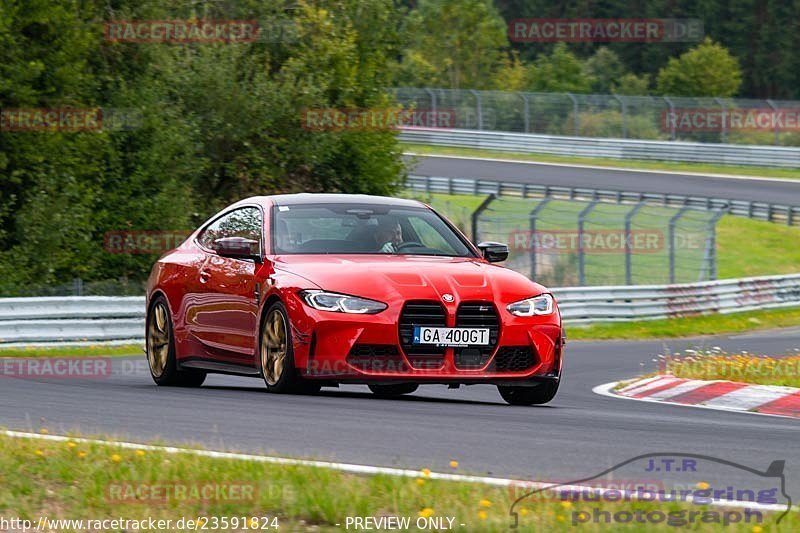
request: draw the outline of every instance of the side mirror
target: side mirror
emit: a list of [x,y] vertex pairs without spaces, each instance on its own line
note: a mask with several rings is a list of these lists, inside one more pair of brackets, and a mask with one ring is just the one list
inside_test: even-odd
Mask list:
[[485,259],[490,262],[501,262],[507,259],[510,250],[506,244],[494,242],[480,242],[477,246],[482,253]]
[[241,237],[225,237],[214,240],[214,249],[220,256],[241,259],[252,259],[257,262],[261,262],[260,247],[258,241]]

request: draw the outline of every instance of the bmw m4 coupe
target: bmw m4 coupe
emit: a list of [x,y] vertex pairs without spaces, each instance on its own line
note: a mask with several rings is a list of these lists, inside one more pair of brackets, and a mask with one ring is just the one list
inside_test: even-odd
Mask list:
[[555,397],[561,376],[564,335],[556,301],[545,288],[520,274],[495,264],[507,258],[508,246],[490,241],[474,245],[452,224],[420,201],[361,195],[297,194],[248,198],[221,210],[185,240],[179,247],[163,255],[152,268],[147,291],[146,350],[152,377],[158,385],[201,386],[209,372],[261,377],[270,392],[313,392],[342,383],[365,383],[376,395],[391,397],[414,392],[421,384],[443,384],[453,388],[473,384],[495,384],[505,402],[517,405],[543,404]]

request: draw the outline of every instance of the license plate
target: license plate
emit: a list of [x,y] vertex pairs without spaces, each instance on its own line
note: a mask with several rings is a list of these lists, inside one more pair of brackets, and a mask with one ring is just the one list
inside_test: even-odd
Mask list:
[[415,326],[414,331],[412,344],[423,344],[450,347],[458,347],[478,345],[489,345],[489,328],[447,328]]

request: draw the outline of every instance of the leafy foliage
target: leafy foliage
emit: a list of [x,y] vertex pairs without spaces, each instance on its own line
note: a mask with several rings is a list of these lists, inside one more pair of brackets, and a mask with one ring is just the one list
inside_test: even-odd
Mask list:
[[[105,232],[131,230],[179,230],[192,228],[220,207],[249,195],[299,191],[333,191],[390,194],[404,176],[395,132],[323,132],[304,129],[300,118],[305,108],[385,108],[393,105],[384,91],[389,82],[388,60],[397,55],[396,14],[391,0],[342,0],[335,2],[238,2],[235,7],[205,4],[200,7],[169,10],[156,1],[87,2],[64,0],[5,1],[0,12],[0,109],[58,108],[71,107],[132,111],[140,119],[129,128],[97,131],[0,131],[0,294],[16,294],[23,287],[64,283],[73,279],[144,279],[155,256],[111,254],[103,248]],[[116,43],[104,40],[102,20],[153,20],[178,18],[278,20],[293,27],[291,38],[243,43],[184,44]]]
[[408,44],[397,74],[398,85],[429,86],[455,88],[483,89],[491,87],[493,74],[503,58],[504,51],[508,46],[505,23],[490,0],[421,0],[417,8],[410,13],[406,22],[405,32]]
[[678,58],[671,58],[666,66],[660,70],[657,79],[657,88],[661,94],[680,96],[699,96],[728,97],[736,94],[741,83],[741,72],[738,62],[726,49],[707,38],[703,43],[683,54]]

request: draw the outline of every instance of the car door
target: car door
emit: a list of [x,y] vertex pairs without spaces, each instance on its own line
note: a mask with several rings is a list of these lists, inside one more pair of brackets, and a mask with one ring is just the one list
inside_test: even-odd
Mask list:
[[257,313],[257,302],[255,290],[255,270],[259,266],[254,259],[226,257],[219,253],[217,241],[224,238],[237,237],[258,241],[258,256],[263,248],[263,212],[259,206],[246,206],[227,212],[208,225],[198,236],[197,243],[205,255],[198,273],[198,292],[193,308],[186,314],[190,334],[203,345],[206,356],[222,362],[252,365],[256,339]]

